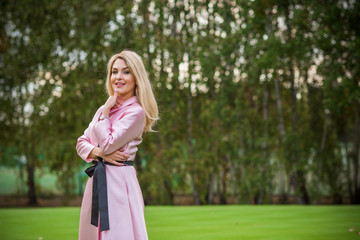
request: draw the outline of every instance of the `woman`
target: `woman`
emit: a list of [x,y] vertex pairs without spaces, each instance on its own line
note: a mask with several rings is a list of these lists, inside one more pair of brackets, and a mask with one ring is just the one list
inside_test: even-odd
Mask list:
[[104,105],[100,107],[82,136],[78,138],[76,149],[79,156],[86,161],[96,163],[88,169],[90,177],[85,188],[80,215],[79,240],[90,240],[94,239],[109,240],[121,239],[126,240],[139,240],[148,239],[144,217],[144,204],[142,195],[136,175],[136,171],[132,166],[137,150],[137,146],[142,142],[142,133],[150,131],[158,118],[158,109],[144,65],[139,55],[131,51],[126,50],[112,56],[108,63],[106,87],[109,97]]

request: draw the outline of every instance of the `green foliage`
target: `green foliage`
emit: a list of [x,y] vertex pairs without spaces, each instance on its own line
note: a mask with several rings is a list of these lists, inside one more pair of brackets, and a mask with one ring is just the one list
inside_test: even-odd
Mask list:
[[107,59],[113,54],[126,48],[134,50],[142,56],[152,82],[159,106],[161,119],[156,127],[159,132],[145,134],[136,161],[140,183],[143,189],[145,201],[150,204],[172,204],[176,194],[193,194],[195,203],[214,203],[215,196],[224,204],[233,195],[242,202],[260,203],[271,202],[274,195],[280,195],[285,203],[294,195],[299,203],[316,202],[323,192],[333,197],[333,202],[340,202],[350,198],[354,204],[360,201],[359,147],[360,123],[359,48],[359,3],[339,0],[332,3],[301,1],[184,1],[166,2],[154,0],[150,1],[85,1],[2,2],[0,17],[1,26],[0,85],[1,103],[0,128],[2,132],[0,157],[2,165],[11,165],[22,156],[26,157],[28,166],[48,167],[58,175],[60,185],[68,195],[77,192],[73,189],[79,170],[86,166],[75,153],[76,139],[82,134],[96,110],[106,99],[105,85]]

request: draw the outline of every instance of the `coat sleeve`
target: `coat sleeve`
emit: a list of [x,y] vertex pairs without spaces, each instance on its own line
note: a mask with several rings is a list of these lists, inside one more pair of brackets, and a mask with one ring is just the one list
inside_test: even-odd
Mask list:
[[141,137],[145,124],[145,114],[144,110],[140,107],[134,107],[129,109],[121,119],[117,121],[112,124],[108,118],[105,119],[96,123],[94,129],[95,135],[98,141],[101,151],[105,154],[109,154],[124,146],[131,141],[137,137]]
[[96,145],[92,144],[90,140],[90,132],[89,128],[91,124],[95,124],[100,113],[102,108],[100,107],[97,111],[93,118],[88,127],[84,132],[84,134],[77,139],[76,150],[78,154],[81,158],[87,162],[91,162],[92,160],[90,157],[89,159],[89,155],[93,149],[94,147],[95,149]]

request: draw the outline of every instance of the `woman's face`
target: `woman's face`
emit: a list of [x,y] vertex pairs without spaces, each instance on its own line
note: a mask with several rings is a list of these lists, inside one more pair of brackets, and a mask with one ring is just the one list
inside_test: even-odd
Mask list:
[[125,100],[135,95],[135,79],[133,75],[131,73],[126,63],[123,59],[119,58],[117,59],[116,59],[111,70],[111,82],[114,92],[118,90],[119,96]]

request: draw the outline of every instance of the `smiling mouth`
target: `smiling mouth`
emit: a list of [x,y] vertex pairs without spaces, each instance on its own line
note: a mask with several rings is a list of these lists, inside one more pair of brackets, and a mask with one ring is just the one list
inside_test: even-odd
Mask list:
[[115,84],[116,87],[121,87],[125,85],[125,83],[118,82],[116,83]]

